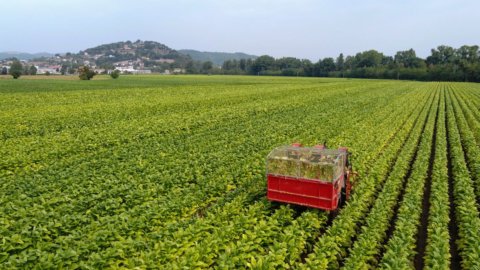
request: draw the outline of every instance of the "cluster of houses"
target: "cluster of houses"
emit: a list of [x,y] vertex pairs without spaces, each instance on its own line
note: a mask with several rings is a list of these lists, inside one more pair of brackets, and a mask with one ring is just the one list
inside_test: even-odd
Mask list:
[[[123,73],[132,74],[151,74],[152,72],[151,70],[147,69],[145,69],[144,62],[141,58],[136,60],[129,60],[117,62],[112,65],[115,67],[115,70],[118,70]],[[175,68],[171,70],[167,69],[161,74],[180,74],[185,73],[185,69],[179,68]],[[155,62],[162,63],[172,63],[175,61],[172,59],[161,59],[159,60],[155,60]],[[112,71],[108,71],[109,74]],[[142,59],[145,60],[150,60],[148,59]]]
[[[123,61],[114,63],[114,70],[107,70],[99,68],[92,64],[88,61],[84,61],[83,65],[90,66],[96,73],[100,74],[105,73],[109,74],[115,70],[119,70],[122,74],[151,74],[152,71],[144,68],[142,61]],[[22,60],[22,65],[30,67],[34,65],[37,71],[36,74],[43,75],[47,74],[54,75],[58,75],[62,74],[62,65],[58,64],[49,64],[44,62],[38,61],[28,61]],[[5,74],[7,74],[13,61],[9,60],[10,61],[0,61],[0,71]],[[173,69],[167,69],[162,73],[167,75],[172,74],[180,74],[185,73],[185,69],[179,68],[175,68]]]
[[[47,63],[21,60],[22,65],[27,68],[33,66],[36,68],[36,74],[42,75],[47,74],[57,75],[61,74],[62,65],[54,64],[52,65]],[[3,60],[5,61],[0,61],[0,70],[4,73],[8,74],[10,67],[13,62],[12,60]]]

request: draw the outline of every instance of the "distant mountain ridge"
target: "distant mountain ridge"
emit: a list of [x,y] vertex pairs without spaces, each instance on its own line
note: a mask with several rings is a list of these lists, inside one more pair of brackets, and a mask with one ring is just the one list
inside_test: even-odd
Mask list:
[[36,53],[15,52],[14,52],[0,52],[0,60],[11,58],[16,58],[22,60],[29,60],[42,57],[51,57],[55,55],[53,54],[44,52]]
[[230,60],[252,59],[256,59],[258,56],[248,54],[240,52],[231,53],[221,52],[205,52],[189,49],[182,49],[177,51],[183,54],[188,55],[194,60],[203,62],[207,61],[211,61],[214,65],[221,66],[225,61]]

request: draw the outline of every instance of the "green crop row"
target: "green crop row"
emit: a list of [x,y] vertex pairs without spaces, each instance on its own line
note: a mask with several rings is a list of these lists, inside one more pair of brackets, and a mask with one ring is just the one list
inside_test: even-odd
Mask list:
[[428,217],[427,236],[427,244],[425,250],[425,256],[424,261],[425,269],[450,269],[450,246],[449,244],[450,238],[448,226],[450,221],[449,213],[448,180],[447,145],[445,122],[446,124],[445,113],[446,106],[445,99],[445,90],[441,89],[442,91],[440,101],[440,105],[438,113],[435,154],[431,180],[430,208]]
[[454,92],[461,92],[463,101],[466,106],[461,108],[470,110],[470,113],[466,115],[467,120],[474,135],[477,145],[480,145],[480,117],[479,106],[480,98],[477,93],[479,89],[473,88],[460,89],[456,88]]
[[[464,97],[462,98],[456,95],[456,90],[454,93],[455,99],[453,100],[454,104],[454,110],[457,117],[457,121],[458,125],[464,152],[466,153],[466,159],[467,165],[469,169],[471,177],[474,182],[474,187],[478,203],[480,200],[480,149],[477,144],[475,140],[474,133],[471,131],[476,129],[479,130],[480,126],[479,122],[475,120],[472,116],[473,113],[466,104],[464,100],[469,97]],[[477,206],[480,208],[480,205]]]
[[471,179],[466,165],[455,114],[453,108],[451,95],[447,95],[447,116],[449,141],[452,160],[453,186],[455,209],[455,214],[458,225],[459,240],[457,241],[460,251],[462,267],[466,269],[473,269],[480,268],[480,241],[480,219],[478,210],[476,206],[476,201]]
[[[392,221],[394,207],[397,203],[398,197],[402,188],[403,181],[407,181],[405,178],[408,172],[410,160],[414,159],[415,151],[419,151],[417,155],[425,155],[426,147],[418,147],[421,149],[416,149],[421,137],[418,137],[407,141],[398,158],[382,190],[366,220],[365,224],[362,229],[349,253],[349,257],[345,260],[344,265],[345,269],[364,269],[376,267],[382,241],[385,239],[388,227]],[[427,142],[427,137],[422,137],[421,145],[424,146]],[[429,111],[429,119],[431,119],[433,111]]]
[[415,248],[416,238],[418,234],[418,227],[420,223],[420,216],[422,212],[422,199],[424,195],[424,186],[426,181],[432,147],[432,142],[434,134],[434,126],[439,123],[436,118],[439,105],[438,100],[434,100],[434,105],[430,112],[419,146],[418,152],[412,168],[412,172],[409,178],[405,189],[403,199],[400,203],[400,207],[395,221],[395,229],[386,246],[384,255],[379,264],[381,269],[414,269],[413,260],[415,253]]
[[428,103],[432,104],[433,100],[432,94],[428,102],[425,103],[423,112],[419,114],[418,121],[408,123],[409,127],[402,130],[403,135],[398,135],[390,142],[390,146],[374,164],[368,176],[367,174],[358,185],[355,192],[350,200],[338,217],[334,220],[332,225],[326,232],[326,234],[319,238],[312,253],[306,258],[306,263],[301,265],[302,268],[317,269],[338,268],[339,262],[345,255],[346,250],[351,244],[352,238],[356,233],[358,224],[366,214],[369,208],[373,204],[376,195],[380,191],[388,171],[395,162],[410,132],[414,138],[418,137],[430,107]]

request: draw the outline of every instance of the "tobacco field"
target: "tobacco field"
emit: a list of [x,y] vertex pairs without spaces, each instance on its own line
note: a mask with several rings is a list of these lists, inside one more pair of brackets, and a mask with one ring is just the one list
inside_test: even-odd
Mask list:
[[[0,269],[342,269],[480,269],[480,85],[472,83],[452,83],[373,80],[228,76],[123,76],[117,80],[101,79],[90,81],[52,79],[36,80],[25,78],[18,80],[0,79]],[[351,197],[335,216],[323,211],[267,201],[266,197],[265,160],[269,152],[276,147],[297,142],[312,145],[325,142],[332,148],[346,146],[352,154],[353,169],[357,172]]]

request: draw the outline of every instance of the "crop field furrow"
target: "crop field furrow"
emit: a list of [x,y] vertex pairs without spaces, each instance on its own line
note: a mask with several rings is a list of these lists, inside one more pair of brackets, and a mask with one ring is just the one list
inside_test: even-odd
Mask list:
[[446,107],[445,98],[445,89],[439,86],[439,91],[441,91],[440,104],[438,111],[438,116],[436,128],[435,147],[435,157],[429,161],[433,163],[431,179],[431,185],[430,206],[428,218],[427,233],[427,243],[425,248],[424,265],[424,269],[450,269],[451,262],[450,247],[450,237],[448,227],[450,221],[449,216],[448,177],[447,147],[446,132],[446,125],[445,111]]
[[447,101],[448,90],[449,90],[447,86],[444,86],[445,96],[445,123],[446,131],[447,163],[448,181],[449,219],[448,228],[450,237],[449,242],[451,262],[451,268],[456,269],[461,269],[461,258],[459,252],[458,242],[459,236],[459,230],[457,220],[455,213],[454,183],[452,151],[451,150],[452,147],[450,139],[450,129],[449,125],[450,123],[448,117],[449,115]]
[[412,168],[412,172],[408,179],[404,195],[400,202],[400,207],[397,215],[394,221],[395,223],[394,230],[389,240],[379,263],[380,269],[400,269],[413,268],[414,262],[416,239],[418,232],[418,227],[420,224],[420,219],[422,212],[422,205],[425,188],[424,187],[428,176],[429,160],[431,153],[435,128],[438,115],[437,112],[439,106],[438,100],[434,100],[434,105],[431,109],[424,128],[416,157]]
[[392,172],[386,182],[381,192],[367,218],[365,224],[362,229],[348,254],[349,257],[345,260],[344,269],[375,268],[377,260],[379,256],[381,244],[388,235],[388,231],[389,225],[395,220],[392,220],[395,212],[395,206],[401,191],[405,188],[405,182],[407,182],[412,170],[413,162],[420,153],[419,148],[419,144],[420,137],[416,140],[409,140],[405,145],[401,152],[399,157],[396,162]]
[[473,187],[475,191],[477,203],[477,209],[480,209],[480,148],[476,145],[474,137],[467,123],[466,117],[472,113],[470,111],[460,108],[466,108],[462,100],[456,96],[454,91],[453,99],[454,111],[456,117],[458,126],[461,139],[461,142],[465,161],[466,161],[470,176],[473,182]]
[[422,200],[422,211],[420,215],[420,222],[417,235],[416,244],[416,252],[414,260],[415,269],[421,269],[425,268],[425,263],[424,259],[427,240],[428,218],[430,215],[430,202],[431,192],[433,173],[434,162],[436,154],[437,136],[438,131],[438,126],[442,124],[442,122],[439,122],[439,112],[442,107],[440,95],[441,95],[440,91],[437,86],[436,86],[439,97],[437,106],[436,110],[435,123],[432,136],[433,136],[431,146],[429,159],[429,163],[427,171],[426,182],[424,185],[424,192]]
[[467,105],[474,111],[473,115],[478,119],[480,119],[480,115],[478,111],[480,104],[480,96],[478,91],[480,90],[479,86],[476,84],[469,84],[462,87],[459,87],[459,91],[464,94],[469,96],[468,102]]
[[476,98],[470,91],[466,92],[467,91],[461,91],[462,89],[455,89],[455,92],[461,92],[457,94],[462,96],[462,100],[463,102],[461,110],[470,110],[470,113],[465,114],[468,124],[475,138],[476,144],[480,148],[480,117],[479,108],[478,104],[480,103],[480,99]]
[[480,242],[480,220],[471,179],[465,162],[456,119],[453,109],[452,102],[451,91],[454,91],[449,86],[447,98],[447,132],[451,162],[449,169],[452,171],[451,179],[451,189],[454,208],[454,220],[458,233],[458,239],[456,242],[461,260],[460,263],[463,269],[471,269],[480,268],[480,245],[477,244]]
[[[339,138],[338,144],[343,145],[353,145],[364,143],[360,146],[351,149],[354,151],[353,157],[357,156],[359,160],[359,166],[356,166],[356,171],[360,176],[367,175],[372,166],[363,166],[363,164],[369,164],[380,158],[387,148],[396,137],[402,129],[408,127],[407,122],[413,115],[415,123],[420,114],[414,108],[416,107],[408,107],[407,105],[393,106],[395,104],[390,104],[389,107],[397,107],[398,110],[387,112],[387,116],[381,117],[386,113],[378,111],[378,116],[386,119],[379,124],[378,131],[374,134],[382,141],[375,144],[370,142],[364,142],[363,139],[362,134],[358,134],[358,136],[353,137],[346,141],[344,136]],[[371,124],[378,123],[377,119],[371,118],[368,120],[354,123],[351,128],[354,130],[360,130],[367,125]],[[396,128],[392,129],[391,123],[399,119],[397,115],[409,110],[411,112],[407,115],[403,115],[402,123]],[[422,100],[426,98],[426,94],[420,95],[418,94],[409,98],[404,102],[415,105],[409,102],[411,99]]]

